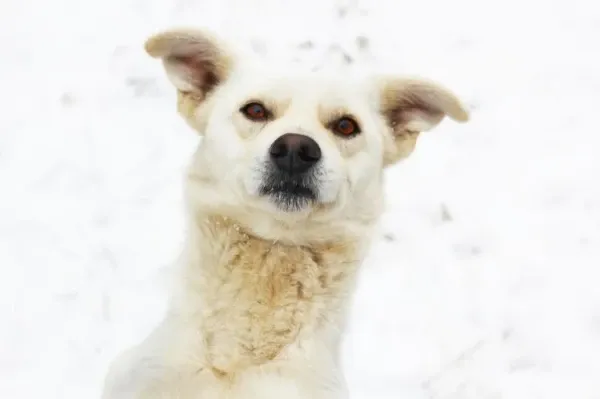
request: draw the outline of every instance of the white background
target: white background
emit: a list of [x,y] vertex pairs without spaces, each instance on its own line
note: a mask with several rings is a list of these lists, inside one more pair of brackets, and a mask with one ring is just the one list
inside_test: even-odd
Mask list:
[[467,399],[600,399],[600,156],[600,12],[597,0],[504,0],[334,1],[218,0],[0,0],[0,398],[98,398],[107,363],[119,351],[145,335],[164,311],[166,270],[176,258],[182,239],[181,173],[198,139],[175,113],[174,94],[158,62],[144,55],[143,40],[157,30],[178,25],[207,26],[274,59],[338,66],[344,52],[358,66],[365,64],[437,79],[457,92],[472,110],[472,122],[462,126],[447,121],[422,138],[412,158],[388,171],[388,206],[380,235],[365,265],[344,350],[344,363],[354,398]]

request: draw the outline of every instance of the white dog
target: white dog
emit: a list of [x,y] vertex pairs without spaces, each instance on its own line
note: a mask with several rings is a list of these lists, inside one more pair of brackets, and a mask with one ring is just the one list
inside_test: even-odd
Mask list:
[[411,154],[420,132],[434,128],[446,115],[457,121],[467,121],[467,111],[450,91],[431,82],[394,76],[324,76],[318,72],[291,75],[290,71],[272,71],[241,56],[206,32],[191,30],[173,30],[151,37],[146,44],[147,53],[162,60],[168,76],[178,91],[178,111],[203,138],[187,172],[186,193],[189,210],[189,230],[179,277],[165,321],[144,341],[115,360],[107,377],[103,398],[230,399],[324,399],[348,397],[338,358],[339,347],[349,301],[354,289],[357,273],[382,210],[383,169]]

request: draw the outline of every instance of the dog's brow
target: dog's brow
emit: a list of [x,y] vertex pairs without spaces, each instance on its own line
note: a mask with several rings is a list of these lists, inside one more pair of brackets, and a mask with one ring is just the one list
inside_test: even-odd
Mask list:
[[271,96],[266,95],[262,94],[253,95],[247,96],[245,100],[241,102],[240,107],[246,104],[254,102],[258,102],[263,104],[272,114],[274,119],[284,114],[286,110],[289,106],[290,102],[289,100],[281,99],[277,99]]
[[337,120],[343,117],[350,117],[356,120],[359,125],[361,124],[360,118],[356,114],[345,107],[332,107],[321,106],[319,109],[319,118],[322,124],[326,127]]

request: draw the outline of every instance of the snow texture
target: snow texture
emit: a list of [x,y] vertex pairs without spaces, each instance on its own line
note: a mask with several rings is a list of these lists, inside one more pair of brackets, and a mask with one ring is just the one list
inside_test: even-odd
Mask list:
[[268,57],[320,67],[372,66],[435,78],[456,91],[472,109],[473,121],[465,126],[446,122],[422,138],[412,158],[388,171],[388,206],[381,233],[364,267],[344,348],[344,362],[353,398],[470,399],[599,399],[600,391],[600,139],[597,116],[600,102],[600,6],[596,0],[519,1],[443,0],[398,1],[160,0],[2,0],[0,7],[1,84],[0,151],[0,398],[98,398],[108,362],[122,349],[143,337],[160,318],[165,306],[165,272],[177,257],[182,238],[181,174],[198,139],[174,111],[174,94],[159,64],[146,56],[141,45],[149,34],[173,25],[208,26]]

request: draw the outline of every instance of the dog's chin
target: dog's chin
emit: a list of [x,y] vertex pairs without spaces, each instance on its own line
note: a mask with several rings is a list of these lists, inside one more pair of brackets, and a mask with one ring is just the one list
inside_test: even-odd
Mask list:
[[298,213],[311,209],[316,202],[318,197],[316,189],[308,185],[300,184],[293,182],[283,181],[276,184],[263,185],[260,189],[260,195],[266,198],[279,210],[286,213]]

